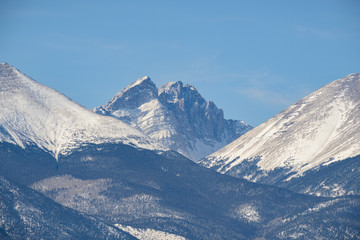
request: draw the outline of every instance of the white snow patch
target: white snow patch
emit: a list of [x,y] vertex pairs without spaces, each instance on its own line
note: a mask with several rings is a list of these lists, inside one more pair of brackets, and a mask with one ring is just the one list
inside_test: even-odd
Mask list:
[[230,211],[230,216],[237,219],[241,220],[245,220],[249,222],[259,222],[261,218],[260,219],[260,215],[257,210],[253,205],[247,204],[243,204],[239,206],[231,212]]
[[124,231],[128,233],[141,240],[187,240],[184,237],[177,235],[161,231],[148,228],[144,229],[140,228],[135,228],[130,226],[126,226],[119,224],[115,224],[115,226]]

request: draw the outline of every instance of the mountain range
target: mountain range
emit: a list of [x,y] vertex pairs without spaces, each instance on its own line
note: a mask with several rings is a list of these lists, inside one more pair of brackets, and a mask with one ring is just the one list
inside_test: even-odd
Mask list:
[[154,140],[158,142],[167,148],[178,152],[194,161],[197,161],[223,147],[237,138],[252,128],[252,127],[242,121],[236,120],[225,120],[223,110],[218,108],[212,101],[206,101],[192,85],[184,85],[181,81],[175,82],[170,82],[158,88],[156,86],[149,77],[146,76],[137,80],[119,92],[106,104],[93,109],[94,112],[119,119],[138,129]]
[[[360,198],[357,194],[334,197],[320,197],[297,193],[288,189],[257,183],[223,174],[199,165],[177,152],[164,145],[155,137],[150,136],[134,122],[138,112],[153,106],[148,100],[154,98],[162,104],[152,110],[168,109],[159,99],[166,95],[166,102],[173,103],[186,115],[185,99],[195,91],[192,86],[174,93],[171,86],[160,87],[152,96],[144,86],[144,82],[150,82],[148,78],[142,78],[121,92],[124,97],[124,109],[134,109],[129,116],[131,126],[107,113],[103,116],[88,110],[56,91],[38,83],[8,64],[0,64],[0,71],[0,182],[0,236],[5,239],[82,239],[122,239],[150,239],[159,236],[163,239],[348,239],[360,239]],[[217,116],[209,110],[222,113],[209,102],[201,104],[199,98],[188,109],[200,109],[199,113],[208,111],[207,116]],[[201,134],[221,137],[227,130],[214,132]],[[169,92],[162,96],[161,91],[169,91],[176,96],[173,101]],[[126,93],[131,89],[145,93],[137,94]],[[207,123],[202,117],[201,113],[197,123]],[[151,119],[143,118],[143,122],[151,123]],[[160,125],[149,124],[150,129]],[[174,113],[179,110],[168,111]]]

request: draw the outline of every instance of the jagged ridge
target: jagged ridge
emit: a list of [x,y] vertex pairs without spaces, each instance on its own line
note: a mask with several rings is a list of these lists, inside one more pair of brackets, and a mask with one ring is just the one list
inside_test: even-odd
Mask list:
[[223,110],[218,108],[212,101],[206,101],[192,85],[184,85],[181,81],[175,82],[170,82],[158,88],[156,86],[149,77],[143,77],[134,82],[119,92],[105,105],[95,108],[94,111],[101,114],[115,117],[124,121],[142,131],[153,139],[158,141],[165,146],[171,149],[179,152],[193,160],[196,161],[215,151],[238,137],[252,128],[243,121],[225,120]]

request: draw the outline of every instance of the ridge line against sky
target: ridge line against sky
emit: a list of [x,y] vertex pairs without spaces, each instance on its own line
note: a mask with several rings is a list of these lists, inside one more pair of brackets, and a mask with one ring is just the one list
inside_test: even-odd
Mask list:
[[223,109],[226,118],[243,120],[254,126],[260,124],[301,98],[330,82],[360,70],[360,12],[360,2],[355,0],[335,1],[328,0],[310,1],[177,1],[61,1],[17,1],[3,0],[0,4],[0,62],[7,62],[41,83],[56,89],[88,108],[103,105],[117,92],[138,78],[148,75],[159,86],[170,81],[181,81],[195,86],[205,100],[213,100],[217,106]]

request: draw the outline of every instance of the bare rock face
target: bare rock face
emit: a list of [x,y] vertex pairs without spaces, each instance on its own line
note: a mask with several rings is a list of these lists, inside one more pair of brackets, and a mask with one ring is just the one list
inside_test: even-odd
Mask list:
[[143,77],[128,86],[115,95],[107,104],[96,108],[92,111],[105,115],[112,116],[121,120],[142,131],[146,134],[166,147],[176,151],[195,161],[197,161],[219,149],[237,138],[252,128],[243,121],[229,120],[224,119],[224,114],[222,109],[218,109],[214,102],[210,101],[206,101],[192,85],[184,85],[181,81],[175,82],[170,82],[162,86],[157,89],[155,85],[149,77]]
[[193,135],[199,138],[207,138],[214,139],[221,142],[222,135],[225,130],[225,121],[222,109],[218,109],[212,101],[205,101],[193,86],[189,85],[183,86],[183,82],[172,82],[159,88],[159,99],[162,104],[174,112],[177,119],[187,125],[185,129],[189,130],[188,134]]

